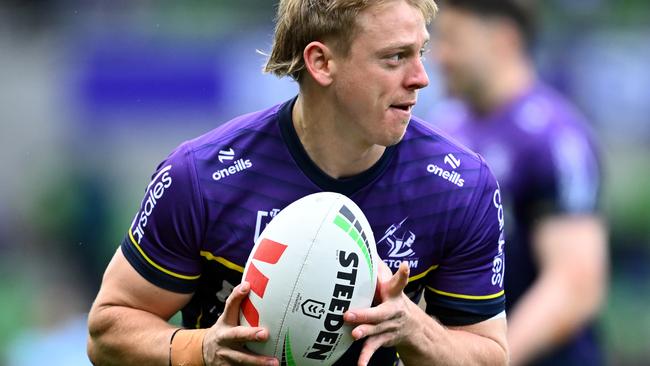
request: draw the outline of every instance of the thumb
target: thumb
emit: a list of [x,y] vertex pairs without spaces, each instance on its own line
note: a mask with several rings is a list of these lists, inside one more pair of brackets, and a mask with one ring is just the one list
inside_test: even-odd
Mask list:
[[239,323],[239,311],[242,303],[244,299],[248,296],[250,288],[250,284],[247,282],[243,282],[234,288],[232,292],[227,299],[225,306],[224,311],[221,317],[226,324],[232,326],[237,326]]
[[390,279],[387,286],[385,291],[386,297],[398,297],[403,291],[407,284],[410,271],[409,267],[406,262],[402,262],[398,270]]

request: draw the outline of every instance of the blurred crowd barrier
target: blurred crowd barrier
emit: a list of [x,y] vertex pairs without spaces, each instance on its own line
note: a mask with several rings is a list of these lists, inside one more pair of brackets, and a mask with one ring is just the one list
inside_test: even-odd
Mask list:
[[[0,365],[88,365],[85,353],[85,317],[98,288],[105,267],[124,235],[155,166],[179,143],[212,128],[234,116],[286,100],[298,91],[295,83],[262,74],[261,69],[271,42],[274,7],[269,0],[211,1],[75,1],[15,0],[0,2],[0,284]],[[650,209],[650,46],[650,4],[645,1],[582,0],[569,2],[558,0],[544,2],[544,28],[534,54],[545,78],[575,101],[590,119],[603,146],[605,166],[604,210],[610,222],[612,273],[610,295],[599,321],[610,364],[641,364],[650,358]],[[443,96],[435,66],[430,69],[431,86],[421,92],[415,114],[424,115]]]

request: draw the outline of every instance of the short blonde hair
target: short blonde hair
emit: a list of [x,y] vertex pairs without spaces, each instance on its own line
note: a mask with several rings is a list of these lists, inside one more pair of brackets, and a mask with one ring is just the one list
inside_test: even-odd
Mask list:
[[[305,68],[303,57],[303,51],[310,42],[332,40],[337,51],[346,56],[357,30],[356,18],[359,13],[365,9],[395,0],[279,0],[273,46],[270,56],[263,70],[281,77],[288,75],[300,82],[302,72]],[[427,24],[432,20],[438,10],[434,0],[403,0],[421,11]]]

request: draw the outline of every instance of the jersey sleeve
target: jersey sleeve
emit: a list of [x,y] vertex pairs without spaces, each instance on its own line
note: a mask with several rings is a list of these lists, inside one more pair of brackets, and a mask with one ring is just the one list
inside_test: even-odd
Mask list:
[[470,325],[497,316],[505,311],[504,275],[505,267],[505,257],[504,216],[500,190],[497,181],[481,157],[481,165],[478,184],[470,197],[471,201],[465,212],[462,227],[454,242],[445,244],[443,258],[439,266],[426,277],[425,298],[427,306],[426,311],[446,325]]
[[582,214],[595,212],[598,208],[600,185],[600,163],[593,144],[586,133],[573,126],[562,126],[550,132],[552,136],[545,140],[534,154],[541,157],[545,157],[533,172],[533,180],[527,183],[535,188],[528,190],[529,194],[536,194],[538,197],[527,197],[526,201],[531,203],[528,209],[521,208],[529,213],[529,219],[534,220],[542,216],[552,214]]
[[202,239],[204,211],[196,177],[192,153],[185,145],[181,146],[159,165],[146,189],[141,204],[121,245],[122,252],[137,272],[150,282],[162,288],[179,293],[192,293],[200,276],[200,250]]

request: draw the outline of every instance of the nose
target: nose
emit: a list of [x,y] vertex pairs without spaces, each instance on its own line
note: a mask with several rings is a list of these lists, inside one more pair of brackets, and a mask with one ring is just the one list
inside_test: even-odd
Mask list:
[[421,89],[425,87],[429,84],[429,79],[426,71],[424,66],[422,58],[417,57],[414,61],[407,77],[406,82],[406,88],[410,90],[416,90]]

